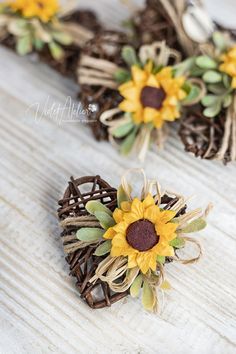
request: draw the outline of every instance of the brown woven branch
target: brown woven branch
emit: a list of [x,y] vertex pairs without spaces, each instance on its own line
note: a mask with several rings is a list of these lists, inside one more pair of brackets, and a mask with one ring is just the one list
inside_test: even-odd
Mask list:
[[[208,118],[203,115],[201,111],[202,108],[199,106],[194,107],[196,108],[189,109],[183,118],[182,117],[181,124],[179,130],[179,135],[185,147],[185,151],[193,153],[196,157],[200,157],[204,159],[215,159],[219,151],[222,144],[222,140],[224,135],[226,118],[226,111],[222,111],[217,117],[213,118]],[[225,164],[231,161],[230,150],[229,148],[225,153],[222,160],[224,164]]]
[[[59,202],[58,216],[64,229],[61,235],[64,247],[67,254],[66,259],[70,268],[70,275],[76,278],[76,284],[81,296],[91,308],[95,309],[109,306],[128,295],[128,291],[120,293],[115,293],[109,289],[107,283],[103,282],[99,279],[94,283],[90,284],[90,280],[94,275],[99,264],[106,256],[100,257],[93,255],[97,245],[92,244],[81,248],[77,247],[79,240],[74,236],[79,227],[83,227],[85,222],[89,223],[94,222],[94,217],[88,214],[85,208],[86,203],[90,200],[99,200],[112,211],[117,207],[116,189],[111,187],[110,185],[98,176],[86,176],[75,180],[72,176],[63,197]],[[161,198],[161,206],[165,209],[169,209],[179,201],[178,197],[174,198],[166,194]],[[186,213],[186,205],[177,213],[177,217]],[[173,260],[167,257],[166,262],[168,263]],[[123,280],[124,276],[117,280]]]
[[[96,139],[99,140],[107,139],[108,135],[106,126],[100,122],[99,117],[105,111],[118,106],[122,99],[116,89],[112,89],[102,85],[97,86],[84,84],[83,80],[80,84],[80,73],[78,79],[80,86],[80,92],[79,97],[85,108],[92,104],[97,109],[88,116],[90,126]],[[89,41],[82,51],[82,59],[88,57],[106,60],[113,64],[113,66],[124,66],[124,63],[121,57],[121,50],[124,45],[129,43],[129,39],[124,33],[117,31],[102,31],[94,37],[91,41]],[[82,66],[86,65],[86,60],[85,63],[79,63],[79,68],[78,72],[80,72]]]

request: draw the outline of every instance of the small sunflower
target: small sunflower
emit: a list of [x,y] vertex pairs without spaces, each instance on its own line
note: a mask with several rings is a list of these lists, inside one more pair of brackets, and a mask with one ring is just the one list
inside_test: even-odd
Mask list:
[[165,67],[156,73],[154,69],[153,62],[149,61],[144,67],[143,69],[134,64],[131,68],[132,80],[129,81],[119,86],[119,92],[125,99],[121,102],[119,106],[122,111],[132,113],[133,119],[136,124],[152,122],[156,128],[161,128],[165,120],[166,121],[173,121],[180,117],[179,106],[180,101],[186,97],[186,93],[182,88],[185,81],[185,77],[173,77],[173,67]]
[[55,16],[59,9],[59,5],[57,0],[17,0],[13,1],[10,1],[8,4],[11,9],[15,11],[18,11],[22,13],[23,17],[30,18],[36,17],[40,19],[40,20],[44,22],[48,22]]
[[231,87],[234,89],[236,88],[236,47],[233,47],[226,53],[221,56],[221,58],[220,58],[223,63],[219,66],[220,71],[224,72],[233,78],[232,79]]
[[112,239],[111,257],[128,256],[128,268],[132,268],[138,266],[144,275],[150,269],[154,271],[156,270],[157,262],[157,256],[174,256],[174,251],[173,247],[169,245],[170,241],[176,238],[176,231],[178,224],[169,222],[175,217],[175,212],[168,210],[162,210],[156,205],[153,197],[149,194],[142,202],[137,197],[131,202],[121,202],[121,209],[117,208],[113,213],[113,217],[116,223],[115,226],[109,228],[103,236],[106,239]]

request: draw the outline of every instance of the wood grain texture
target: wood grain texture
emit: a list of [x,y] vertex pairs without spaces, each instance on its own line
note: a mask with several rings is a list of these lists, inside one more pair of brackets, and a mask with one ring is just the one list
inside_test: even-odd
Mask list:
[[[68,272],[59,235],[60,231],[56,215],[57,201],[62,195],[70,175],[79,176],[90,174],[100,174],[116,187],[125,168],[141,166],[139,162],[132,159],[124,159],[105,142],[97,144],[86,125],[78,122],[59,122],[47,115],[45,109],[55,103],[63,105],[68,96],[72,97],[76,105],[77,84],[63,78],[44,65],[25,58],[21,58],[4,48],[0,48],[0,226],[0,354],[75,353],[92,354],[101,353],[216,354],[236,352],[236,306],[235,302],[236,284],[235,280],[236,268],[235,254],[236,238],[236,186],[235,182],[236,168],[235,163],[225,167],[216,162],[200,161],[185,153],[173,130],[165,151],[149,152],[144,166],[148,176],[159,180],[163,186],[187,195],[197,195],[191,206],[205,206],[210,200],[216,206],[209,218],[209,227],[200,235],[206,254],[199,264],[188,266],[171,264],[166,267],[167,276],[173,287],[172,291],[167,294],[162,314],[158,316],[144,312],[139,301],[128,298],[107,309],[92,311],[81,301]],[[111,21],[118,26],[120,19],[128,14],[126,8],[117,1],[86,1],[95,6],[105,22]],[[37,105],[38,113],[43,116],[36,121]],[[63,118],[68,117],[64,110]]]

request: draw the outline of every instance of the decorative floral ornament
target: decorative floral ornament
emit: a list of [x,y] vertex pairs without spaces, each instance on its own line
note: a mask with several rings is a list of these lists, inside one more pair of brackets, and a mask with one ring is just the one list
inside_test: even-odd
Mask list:
[[230,39],[229,35],[219,32],[215,32],[212,37],[212,43],[203,45],[201,48],[205,55],[200,55],[196,57],[190,58],[180,64],[179,69],[188,67],[191,77],[201,80],[206,89],[206,93],[201,100],[201,104],[194,108],[188,110],[182,120],[182,124],[180,128],[180,135],[185,145],[186,149],[205,159],[214,159],[223,161],[225,163],[236,160],[236,95],[235,91],[236,85],[236,50],[235,43]]
[[[140,160],[143,160],[151,142],[161,146],[165,138],[166,132],[166,127],[164,123],[173,121],[179,118],[183,106],[194,104],[199,101],[204,94],[204,88],[196,81],[192,82],[188,75],[188,71],[180,73],[176,68],[180,62],[181,56],[179,52],[166,46],[165,42],[155,42],[149,45],[144,45],[140,47],[138,53],[132,47],[127,45],[123,47],[121,54],[124,65],[121,67],[107,60],[90,57],[87,55],[82,56],[79,67],[78,74],[80,84],[84,84],[92,86],[97,86],[106,87],[117,92],[117,99],[121,98],[121,103],[111,109],[105,110],[100,116],[100,121],[108,127],[109,138],[112,143],[118,146],[122,154],[128,154],[132,151],[138,152]],[[174,63],[173,66],[168,66],[170,62]]]
[[[72,17],[78,10],[71,12],[70,5],[60,10],[58,0],[17,0],[2,3],[0,7],[0,42],[10,47],[15,47],[18,54],[23,56],[33,52],[37,52],[51,64],[55,67],[60,67],[57,64],[61,63],[62,71],[66,71],[65,67],[68,66],[67,59],[71,67],[74,61],[77,62],[79,49],[89,40],[93,37],[94,33],[75,21],[64,20],[67,13]],[[98,24],[95,17],[90,21],[96,25]],[[67,68],[68,72],[73,71],[73,68]]]
[[14,11],[19,12],[23,17],[27,18],[31,18],[35,17],[46,23],[47,22],[51,21],[57,14],[59,10],[59,5],[57,0],[14,0],[7,3],[10,9]]
[[179,107],[181,102],[187,95],[186,91],[182,88],[186,79],[182,76],[175,78],[173,74],[173,67],[168,67],[162,68],[158,71],[151,59],[144,67],[143,69],[136,65],[131,66],[132,80],[129,81],[121,85],[118,89],[120,93],[125,99],[120,103],[119,108],[125,112],[132,113],[132,118],[136,124],[145,123],[152,123],[157,128],[161,128],[165,120],[166,121],[173,121],[180,117]]
[[[145,178],[141,194],[138,198],[131,195],[132,188],[128,183],[126,177],[128,172],[134,174],[137,170],[130,170],[122,177],[122,183],[117,191],[98,177],[86,177],[76,180],[72,179],[63,199],[59,202],[60,206],[59,213],[64,231],[62,235],[65,251],[68,255],[67,259],[70,264],[72,272],[77,278],[81,295],[91,307],[98,308],[110,305],[130,293],[132,297],[137,297],[142,291],[142,301],[145,309],[152,311],[158,310],[158,290],[170,289],[170,285],[166,279],[164,269],[167,263],[177,261],[185,264],[197,261],[202,254],[201,247],[198,241],[187,235],[202,230],[206,225],[206,217],[210,209],[209,205],[204,213],[199,209],[187,211],[186,199],[181,196],[162,191],[158,183],[154,181],[147,181],[144,172],[140,170]],[[178,250],[186,248],[189,241],[198,247],[198,254],[190,259],[181,259]],[[94,291],[101,285],[105,299],[94,300]],[[87,182],[91,187],[91,192],[82,192]]]

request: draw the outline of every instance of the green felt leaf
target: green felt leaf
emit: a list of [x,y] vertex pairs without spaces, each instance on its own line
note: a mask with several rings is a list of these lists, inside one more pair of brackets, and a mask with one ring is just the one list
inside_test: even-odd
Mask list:
[[137,129],[136,127],[135,129],[133,129],[129,135],[125,138],[120,146],[120,151],[122,155],[128,155],[130,152],[132,148],[135,141]]
[[33,44],[36,50],[40,51],[41,50],[42,50],[45,44],[43,41],[37,38],[35,38]]
[[184,239],[180,238],[181,237],[176,237],[176,238],[171,241],[170,241],[169,245],[176,248],[182,248],[185,244],[185,243]]
[[18,54],[22,56],[23,56],[30,53],[32,50],[32,45],[31,36],[26,35],[28,36],[19,37],[17,38],[17,42],[16,49]]
[[221,103],[222,102],[218,101],[217,102],[215,105],[208,107],[205,109],[204,109],[203,113],[206,117],[211,118],[212,118],[216,116],[220,113],[221,109]]
[[217,64],[218,65],[216,61],[215,61],[210,57],[206,55],[201,55],[203,56],[200,56],[196,58],[196,62],[197,66],[201,68],[202,69],[213,69],[217,68]]
[[227,46],[227,42],[225,38],[221,32],[219,31],[215,31],[212,36],[213,41],[215,45],[220,51],[224,51],[225,50]]
[[111,217],[108,213],[104,212],[97,211],[96,213],[95,211],[95,216],[98,220],[99,221],[101,226],[106,230],[111,227],[115,225],[115,222],[112,216]]
[[95,252],[94,253],[95,256],[102,256],[110,252],[112,244],[111,246],[111,240],[108,240],[104,242],[97,247]]
[[165,258],[166,260],[165,256],[159,256],[158,254],[157,258],[157,262],[161,263],[159,264],[164,264],[165,262]]
[[109,214],[107,215],[112,215],[112,211],[103,204],[101,202],[97,201],[90,201],[86,203],[86,209],[91,215],[95,215],[96,212],[103,212]]
[[123,59],[126,63],[126,64],[130,66],[135,65],[139,65],[139,62],[135,51],[133,47],[127,45],[122,48],[122,52],[121,54]]
[[56,61],[60,61],[64,56],[64,51],[61,46],[56,43],[53,41],[49,43],[48,43],[50,51],[52,56]]
[[116,138],[121,138],[127,135],[134,127],[134,126],[133,122],[129,122],[127,123],[122,125],[118,127],[114,130],[112,130],[112,135]]
[[197,232],[205,228],[207,224],[205,220],[201,218],[197,218],[199,219],[194,220],[187,225],[187,226],[182,229],[181,228],[181,233],[190,233]]
[[225,90],[225,86],[221,83],[217,83],[215,84],[209,84],[207,87],[209,91],[210,92],[217,95],[221,95],[224,94]]
[[228,108],[231,104],[232,103],[232,99],[233,99],[231,94],[229,94],[225,96],[223,100],[223,106],[224,108]]
[[214,95],[206,95],[206,96],[202,98],[201,102],[203,106],[208,107],[214,105],[219,99],[219,97]]
[[63,45],[69,45],[73,42],[72,38],[69,34],[62,32],[52,32],[52,36],[55,41]]
[[177,76],[181,76],[191,71],[194,66],[195,62],[195,58],[193,57],[191,58],[189,58],[178,64],[174,67],[175,74],[176,78]]
[[131,80],[131,75],[129,71],[124,69],[120,69],[116,71],[114,75],[114,79],[120,84],[124,83],[130,80]]
[[28,26],[26,21],[23,19],[17,19],[9,22],[7,27],[9,32],[10,33],[15,36],[20,37],[24,37],[30,35],[30,30]]
[[223,83],[225,88],[228,89],[231,87],[231,79],[227,74],[223,74]]
[[204,82],[209,83],[217,83],[222,81],[222,75],[219,73],[213,70],[209,70],[204,73],[203,78]]
[[135,279],[132,284],[130,288],[130,295],[133,297],[138,297],[138,296],[140,292],[141,286],[142,288],[143,279],[141,274],[139,274]]
[[129,199],[122,186],[123,185],[120,185],[117,191],[117,200],[118,208],[121,208],[121,203],[125,201],[129,201]]
[[89,228],[82,228],[77,231],[76,234],[77,239],[81,240],[79,241],[89,242],[93,242],[97,241],[102,238],[103,235],[105,231],[99,228],[91,228],[87,227]]
[[144,279],[143,287],[142,302],[145,309],[148,310],[152,311],[155,305],[156,298],[154,292],[154,291],[147,281],[145,280]]
[[190,103],[194,101],[199,97],[200,93],[200,89],[199,87],[195,85],[191,85],[190,90],[190,91],[187,96],[182,102],[184,103],[182,104],[186,103]]

